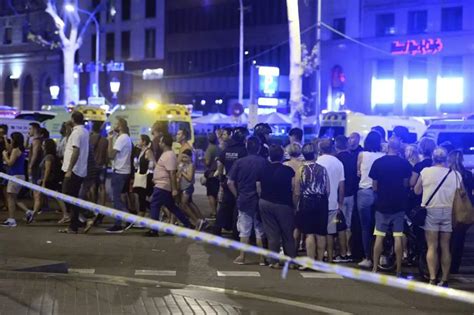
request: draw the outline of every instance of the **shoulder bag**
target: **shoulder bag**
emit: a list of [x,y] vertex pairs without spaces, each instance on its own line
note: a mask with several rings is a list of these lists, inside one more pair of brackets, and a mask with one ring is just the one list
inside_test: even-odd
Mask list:
[[456,176],[456,180],[457,186],[454,197],[453,204],[453,209],[452,213],[453,217],[453,225],[454,227],[460,224],[470,225],[474,222],[473,207],[469,197],[465,189],[463,182],[459,177],[458,173],[455,172]]
[[451,168],[436,188],[426,203],[424,207],[423,206],[419,206],[411,210],[410,216],[412,223],[417,226],[423,226],[425,223],[425,221],[427,213],[427,208],[426,208],[430,203],[447,178],[451,172]]

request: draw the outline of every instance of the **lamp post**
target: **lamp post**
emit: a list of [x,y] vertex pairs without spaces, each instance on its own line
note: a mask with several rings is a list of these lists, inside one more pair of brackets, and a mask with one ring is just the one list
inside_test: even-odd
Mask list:
[[100,28],[99,23],[95,17],[93,13],[83,9],[77,8],[70,3],[63,6],[67,12],[73,12],[77,10],[77,12],[85,14],[94,22],[96,30],[96,39],[95,46],[96,44],[95,55],[95,64],[94,71],[95,75],[94,77],[95,85],[96,86],[92,85],[92,92],[94,97],[99,97],[99,73],[100,39]]
[[112,100],[113,98],[113,104],[112,108],[116,108],[114,107],[117,106],[118,102],[118,91],[119,93],[121,83],[120,82],[117,78],[113,78],[110,82],[110,89],[113,95]]
[[239,32],[240,30],[239,45],[239,78],[238,95],[238,99],[239,103],[243,105],[243,85],[244,77],[243,79],[244,65],[244,9],[243,0],[239,0],[240,8],[240,25]]
[[51,85],[49,88],[50,93],[51,97],[54,102],[55,106],[56,105],[60,91],[60,87],[57,85]]

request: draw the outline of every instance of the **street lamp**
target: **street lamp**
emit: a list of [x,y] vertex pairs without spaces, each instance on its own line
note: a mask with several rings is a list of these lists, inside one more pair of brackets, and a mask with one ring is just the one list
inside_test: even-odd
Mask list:
[[117,78],[113,78],[110,82],[110,89],[113,95],[113,108],[117,105],[118,101],[118,91],[119,93],[121,83],[120,82]]
[[100,39],[100,30],[99,23],[92,12],[78,8],[76,8],[73,4],[69,3],[64,6],[64,8],[67,12],[72,13],[76,11],[80,13],[86,14],[89,18],[91,20],[94,22],[96,30],[96,41],[95,46],[96,44],[95,55],[95,75],[94,79],[95,83],[95,87],[93,84],[92,92],[94,97],[99,97],[99,73]]
[[59,95],[60,89],[61,88],[57,85],[51,85],[49,88],[50,93],[51,97],[53,100],[57,100]]

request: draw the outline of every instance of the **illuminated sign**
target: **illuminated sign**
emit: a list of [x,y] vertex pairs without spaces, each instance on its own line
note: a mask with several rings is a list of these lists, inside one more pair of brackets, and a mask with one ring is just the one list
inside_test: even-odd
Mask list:
[[280,72],[278,67],[273,67],[259,66],[258,69],[259,83],[258,88],[258,92],[259,96],[269,98],[274,98],[278,96],[279,86],[278,82],[279,80],[279,76]]
[[397,40],[392,42],[391,47],[391,55],[410,55],[414,56],[419,55],[433,55],[438,53],[442,51],[444,47],[442,40],[439,38],[434,39],[410,40],[403,42]]

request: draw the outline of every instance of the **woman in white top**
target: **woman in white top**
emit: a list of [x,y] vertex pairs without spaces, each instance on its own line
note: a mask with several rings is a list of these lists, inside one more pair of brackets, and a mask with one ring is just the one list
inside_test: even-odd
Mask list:
[[379,132],[371,131],[367,136],[364,142],[364,151],[358,155],[358,164],[357,162],[358,176],[360,177],[359,190],[357,194],[357,204],[361,227],[363,246],[365,258],[359,263],[359,267],[372,268],[371,256],[373,228],[372,224],[373,220],[372,208],[375,201],[375,194],[372,188],[372,180],[368,175],[375,160],[383,156],[381,142],[382,140]]
[[[450,243],[452,228],[452,207],[456,188],[460,187],[462,181],[462,177],[457,171],[451,170],[446,166],[448,153],[444,148],[438,147],[433,151],[433,166],[426,168],[421,171],[420,176],[414,189],[416,194],[422,194],[422,205],[427,208],[427,216],[423,227],[428,246],[427,257],[427,262],[430,275],[430,284],[436,284],[436,279],[438,271],[438,243],[440,244],[441,252],[441,261],[442,277],[439,286],[447,287],[451,262]],[[433,195],[434,192],[439,185],[440,189]],[[441,183],[445,177],[445,181]],[[432,195],[432,199],[428,202]]]

